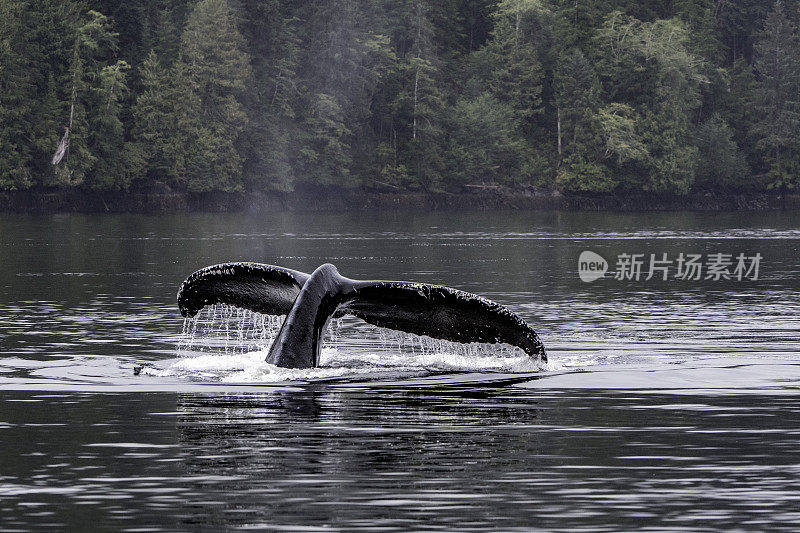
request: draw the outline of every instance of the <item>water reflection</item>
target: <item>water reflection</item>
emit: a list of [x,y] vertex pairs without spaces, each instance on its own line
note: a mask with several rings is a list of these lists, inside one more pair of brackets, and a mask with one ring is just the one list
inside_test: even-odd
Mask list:
[[[800,497],[800,377],[798,307],[800,241],[798,213],[717,214],[487,213],[301,215],[269,213],[258,215],[0,217],[0,443],[0,527],[3,531],[52,529],[130,531],[269,529],[513,531],[724,530],[794,530],[800,519],[796,504]],[[242,387],[186,377],[133,376],[132,366],[176,359],[182,323],[173,302],[178,283],[197,267],[228,260],[258,260],[308,271],[328,260],[355,278],[415,279],[473,290],[507,305],[533,323],[560,369],[509,376],[473,366],[467,375],[451,367],[422,375],[339,376],[314,382]],[[763,279],[751,284],[581,283],[575,271],[577,255],[587,247],[609,257],[621,252],[760,252],[764,257]],[[376,353],[372,333],[355,323],[342,330],[342,353],[376,366],[399,363]]]
[[[395,532],[422,527],[480,531],[529,529],[613,531],[642,528],[678,530],[791,529],[800,517],[794,504],[800,496],[800,468],[797,464],[799,397],[722,395],[677,397],[652,393],[489,388],[450,392],[338,391],[324,389],[298,392],[278,391],[259,394],[50,395],[6,394],[3,434],[8,446],[0,462],[0,516],[5,530],[57,527],[95,530],[284,528],[290,530],[324,527],[350,531],[383,528]],[[62,422],[52,423],[54,406]]]
[[[237,510],[259,524],[282,524],[300,514],[309,525],[336,524],[347,529],[379,525],[401,529],[426,516],[432,516],[445,509],[462,510],[485,498],[452,485],[466,473],[470,479],[478,464],[513,461],[515,457],[530,457],[530,437],[518,442],[525,449],[515,449],[514,439],[491,438],[492,446],[483,446],[479,443],[494,426],[521,428],[537,423],[536,406],[530,405],[523,410],[496,405],[489,394],[420,395],[404,393],[369,395],[316,390],[300,394],[214,398],[182,397],[187,415],[179,421],[180,440],[192,457],[204,452],[188,466],[193,475],[202,476],[214,471],[238,479],[230,486],[250,502]],[[446,492],[436,485],[450,484]]]

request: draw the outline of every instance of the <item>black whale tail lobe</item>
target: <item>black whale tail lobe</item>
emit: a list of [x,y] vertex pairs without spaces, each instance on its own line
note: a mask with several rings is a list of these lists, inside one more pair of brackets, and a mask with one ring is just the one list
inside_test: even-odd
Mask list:
[[396,281],[357,281],[341,276],[334,265],[323,264],[310,275],[279,267],[254,263],[229,263],[204,268],[189,276],[178,292],[178,303],[183,316],[193,316],[205,305],[224,303],[263,313],[288,315],[267,355],[267,362],[285,367],[306,368],[318,365],[322,337],[327,323],[332,316],[353,315],[373,325],[460,343],[504,343],[519,347],[533,358],[546,361],[545,350],[534,330],[518,316],[503,306],[474,294],[442,286]]

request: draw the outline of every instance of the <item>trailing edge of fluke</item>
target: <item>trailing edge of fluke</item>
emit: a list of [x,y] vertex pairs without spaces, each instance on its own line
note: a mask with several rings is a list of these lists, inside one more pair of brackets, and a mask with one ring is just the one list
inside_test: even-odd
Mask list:
[[335,266],[328,264],[320,265],[311,275],[277,266],[248,262],[237,262],[209,266],[194,272],[182,284],[177,295],[180,312],[184,316],[194,316],[205,306],[219,303],[232,305],[261,313],[287,316],[265,360],[280,367],[305,368],[318,366],[322,335],[330,318],[350,314],[377,326],[459,343],[504,343],[519,347],[531,357],[546,362],[544,346],[532,328],[523,320],[504,306],[474,294],[442,286],[400,281],[357,281],[341,276]]

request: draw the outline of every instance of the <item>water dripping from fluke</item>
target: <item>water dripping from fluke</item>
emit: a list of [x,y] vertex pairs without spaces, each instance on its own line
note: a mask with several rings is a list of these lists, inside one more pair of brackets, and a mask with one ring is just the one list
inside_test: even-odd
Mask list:
[[195,356],[201,353],[215,353],[222,354],[245,353],[267,349],[275,338],[283,322],[284,316],[267,315],[225,304],[217,304],[206,307],[193,317],[188,317],[184,319],[181,335],[177,348],[178,356],[183,357]]
[[176,377],[193,381],[240,383],[355,379],[386,379],[390,375],[403,377],[472,372],[485,373],[508,372],[515,373],[540,371],[541,367],[519,348],[504,344],[458,343],[372,326],[352,317],[331,318],[323,337],[320,366],[308,369],[285,369],[265,362],[266,354],[279,331],[285,316],[268,315],[224,304],[217,304],[205,308],[195,316],[184,320],[182,331],[176,350],[177,358],[164,365],[145,364],[134,368],[134,374],[157,377]]

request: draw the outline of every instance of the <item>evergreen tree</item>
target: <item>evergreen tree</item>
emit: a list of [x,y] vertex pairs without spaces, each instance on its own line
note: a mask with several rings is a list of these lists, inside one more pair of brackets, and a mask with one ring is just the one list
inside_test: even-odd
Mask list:
[[562,54],[555,75],[556,124],[558,161],[557,183],[564,188],[591,191],[610,190],[616,183],[612,178],[609,168],[604,164],[600,152],[601,144],[598,128],[597,113],[599,105],[600,85],[592,67],[579,49],[573,49]]
[[[382,82],[394,60],[388,36],[381,32],[381,23],[373,3],[356,0],[319,1],[304,6],[307,30],[302,59],[303,67],[299,73],[306,90],[301,107],[305,112],[297,118],[303,124],[315,126],[303,136],[305,143],[301,150],[300,165],[306,167],[313,161],[322,161],[317,150],[321,144],[331,146],[328,134],[316,137],[324,131],[341,131],[345,137],[336,146],[345,152],[338,161],[347,161],[348,172],[337,177],[340,185],[357,185],[359,177],[371,172],[363,166],[373,158],[378,142],[371,130],[372,109]],[[319,128],[319,119],[328,120],[334,117],[341,120],[343,128]],[[324,176],[325,172],[317,174],[304,171],[303,176]]]
[[609,15],[598,34],[599,49],[602,54],[598,71],[603,73],[604,92],[610,102],[629,105],[636,111],[637,123],[634,129],[642,136],[648,156],[647,161],[639,160],[638,164],[616,169],[625,187],[649,191],[686,194],[692,186],[697,159],[697,149],[691,141],[693,125],[692,117],[701,104],[699,86],[708,81],[702,74],[703,61],[689,51],[687,30],[680,21],[673,19],[645,22],[614,12]]
[[[53,159],[57,184],[69,186],[80,185],[88,180],[90,187],[109,187],[114,177],[99,175],[116,165],[115,157],[120,153],[122,136],[121,125],[119,121],[119,100],[125,91],[124,72],[127,68],[127,63],[112,60],[117,49],[117,33],[112,30],[111,21],[104,14],[89,10],[77,29],[65,81],[69,91],[67,124],[69,147],[65,157],[59,161]],[[107,158],[99,167],[95,168],[100,157]]]
[[121,177],[125,175],[127,161],[122,157],[124,142],[124,127],[121,116],[124,101],[128,93],[127,79],[128,63],[119,59],[116,63],[102,67],[97,75],[96,85],[93,89],[95,103],[90,124],[90,144],[96,163],[88,180],[88,186],[99,189],[109,189],[126,188],[130,184]]
[[542,90],[543,72],[537,47],[539,43],[537,31],[540,17],[545,7],[537,0],[504,0],[498,7],[495,26],[488,45],[476,54],[482,77],[488,81],[488,88],[497,99],[510,105],[517,113],[523,124],[532,125],[531,119],[542,112]]
[[764,28],[756,47],[755,68],[759,76],[754,105],[758,117],[752,128],[757,138],[756,146],[765,154],[772,186],[791,187],[799,185],[797,173],[799,167],[797,143],[800,118],[800,65],[798,58],[799,50],[794,28],[785,14],[782,2],[778,0],[764,23]]
[[419,0],[413,0],[410,5],[411,48],[400,66],[405,78],[405,90],[400,93],[399,104],[407,109],[409,117],[411,133],[408,143],[409,149],[409,166],[417,184],[427,189],[436,190],[440,188],[442,167],[441,154],[442,130],[440,117],[444,104],[441,88],[441,62],[437,52],[437,45],[434,39],[434,29],[426,3]]
[[521,165],[525,158],[525,147],[519,127],[519,119],[514,109],[509,105],[499,101],[487,92],[474,99],[459,99],[450,113],[448,160],[452,162],[449,175],[449,182],[457,184],[488,183],[510,184],[519,181]]
[[714,3],[712,10],[714,17],[718,22],[722,42],[727,52],[729,59],[734,60],[741,57],[752,63],[753,53],[753,46],[763,25],[765,19],[770,10],[770,2],[762,0],[737,0],[735,1],[719,1]]
[[245,41],[237,28],[234,16],[226,0],[200,0],[191,12],[181,38],[180,52],[181,56],[179,68],[185,69],[193,95],[199,99],[199,109],[187,133],[194,141],[192,153],[187,154],[186,175],[186,185],[190,191],[209,191],[213,190],[232,191],[242,190],[242,159],[238,150],[239,137],[248,121],[240,100],[251,75],[249,55],[243,51]]
[[0,3],[0,189],[25,189],[33,183],[30,172],[31,150],[30,140],[32,136],[30,119],[33,91],[33,82],[30,70],[25,61],[26,39],[23,17],[24,3],[20,1],[7,0]]
[[615,2],[608,0],[551,0],[552,6],[558,16],[554,19],[555,29],[558,35],[557,40],[563,50],[579,48],[585,56],[593,56],[594,49],[595,33],[602,23],[605,14],[613,11]]
[[493,26],[492,22],[493,4],[482,0],[465,0],[460,3],[459,10],[459,17],[462,23],[466,40],[466,51],[471,52],[479,49],[485,44],[488,39]]
[[312,183],[322,185],[347,185],[345,178],[349,174],[352,161],[347,139],[350,133],[345,123],[341,107],[333,96],[321,92],[311,100],[306,120],[306,141],[301,151],[305,179]]
[[737,58],[726,71],[729,89],[722,94],[719,113],[727,124],[733,129],[733,138],[744,154],[749,169],[759,169],[762,165],[759,152],[755,146],[753,127],[756,117],[753,107],[757,84],[752,67],[742,58]]
[[564,152],[571,153],[585,152],[588,144],[594,142],[592,128],[593,118],[599,105],[600,87],[599,82],[593,68],[579,49],[573,49],[561,55],[555,75],[554,85],[557,110],[557,148],[560,157]]
[[741,187],[745,177],[749,171],[743,155],[733,139],[733,131],[721,117],[715,114],[699,126],[696,133],[696,142],[699,152],[697,172],[697,184],[702,187],[713,189],[736,187]]
[[674,8],[676,17],[682,21],[689,30],[687,46],[690,52],[706,60],[708,66],[712,68],[722,59],[722,45],[718,37],[717,22],[713,14],[717,4],[711,0],[674,0]]
[[566,191],[607,192],[633,190],[683,194],[694,189],[800,187],[800,54],[796,34],[798,0],[718,2],[710,0],[642,1],[588,0],[311,0],[153,0],[61,2],[46,0],[0,0],[0,190],[49,186],[107,189],[169,187],[192,191],[290,190],[303,184],[432,190],[457,189],[471,182],[550,185]]
[[187,177],[188,155],[192,150],[191,143],[199,137],[197,116],[201,109],[199,98],[192,90],[183,63],[177,63],[171,68],[162,64],[155,52],[151,51],[139,70],[143,92],[137,97],[133,112],[134,123],[131,142],[126,145],[127,172],[131,181],[139,186],[151,186],[156,183],[185,186]]
[[294,161],[298,159],[296,138],[300,135],[301,129],[295,121],[300,100],[302,84],[297,75],[300,41],[291,11],[277,0],[243,0],[240,4],[240,23],[251,57],[253,69],[253,82],[247,92],[245,103],[249,119],[245,133],[242,153],[244,157],[244,178],[247,186],[286,191],[291,190],[296,178]]
[[526,154],[520,170],[528,183],[548,184],[551,180],[548,162],[555,160],[556,112],[545,115],[547,100],[553,96],[545,93],[545,79],[552,76],[552,47],[547,5],[537,0],[507,0],[500,2],[494,15],[495,26],[485,47],[471,55],[472,77],[468,84],[469,92],[476,97],[486,90],[499,101],[512,108],[526,141]]
[[23,120],[30,132],[27,138],[31,149],[30,171],[33,185],[56,185],[55,167],[52,163],[53,156],[64,133],[69,114],[72,80],[67,71],[72,59],[77,30],[85,21],[81,4],[71,2],[53,2],[46,0],[28,0],[23,14],[24,28],[27,39],[24,55],[33,89],[31,95],[27,98],[30,114]]

